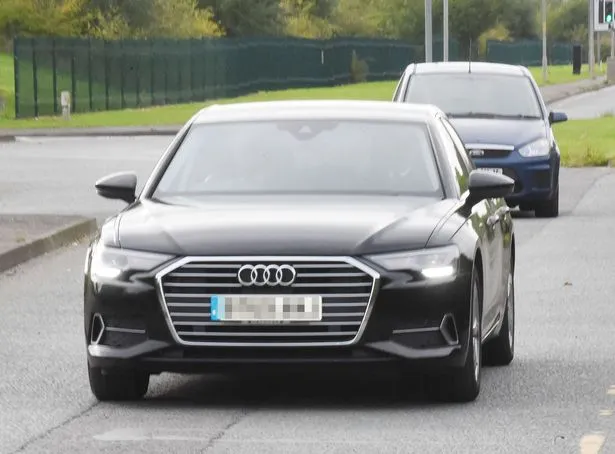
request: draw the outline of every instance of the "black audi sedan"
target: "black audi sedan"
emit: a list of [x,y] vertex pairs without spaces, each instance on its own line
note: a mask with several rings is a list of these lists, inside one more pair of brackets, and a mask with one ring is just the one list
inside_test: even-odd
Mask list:
[[137,195],[137,177],[128,171],[104,177],[95,184],[99,196],[126,201],[127,206],[104,223],[87,250],[84,289],[84,329],[91,391],[100,400],[140,399],[147,393],[150,375],[165,372],[194,373],[220,372],[239,367],[342,365],[390,365],[404,373],[425,372],[434,398],[460,402],[474,400],[479,395],[482,363],[508,365],[514,356],[514,286],[515,240],[513,223],[504,199],[515,185],[507,176],[476,170],[445,115],[434,106],[368,101],[282,101],[207,107],[196,114],[176,136]]

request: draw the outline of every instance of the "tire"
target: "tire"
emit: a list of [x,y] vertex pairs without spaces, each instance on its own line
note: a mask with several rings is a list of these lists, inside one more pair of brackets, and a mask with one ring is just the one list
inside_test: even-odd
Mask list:
[[534,207],[530,205],[526,204],[521,204],[519,207],[520,211],[526,212],[533,211],[534,209]]
[[539,218],[553,218],[559,216],[559,185],[558,185],[552,198],[545,202],[538,204],[535,208],[535,216]]
[[509,365],[512,361],[514,357],[515,335],[515,302],[514,273],[512,269],[509,273],[507,287],[507,292],[505,304],[505,313],[501,328],[497,336],[485,344],[483,352],[483,364],[493,366],[502,366]]
[[480,394],[482,360],[482,332],[481,319],[482,297],[482,280],[475,268],[472,277],[472,283],[469,339],[467,356],[464,365],[436,378],[429,384],[428,391],[431,397],[438,401],[453,402],[473,402]]
[[147,392],[149,385],[149,374],[141,372],[126,370],[108,371],[108,373],[103,374],[101,369],[88,366],[89,381],[91,390],[95,397],[100,401],[128,401],[141,399]]

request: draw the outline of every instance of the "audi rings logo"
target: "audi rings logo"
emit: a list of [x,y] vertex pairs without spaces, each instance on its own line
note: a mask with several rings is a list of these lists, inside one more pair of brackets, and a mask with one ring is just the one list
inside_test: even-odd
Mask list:
[[260,264],[256,265],[243,265],[239,270],[237,276],[239,283],[245,286],[289,286],[295,281],[296,275],[296,270],[291,266],[287,264],[281,265],[269,265]]

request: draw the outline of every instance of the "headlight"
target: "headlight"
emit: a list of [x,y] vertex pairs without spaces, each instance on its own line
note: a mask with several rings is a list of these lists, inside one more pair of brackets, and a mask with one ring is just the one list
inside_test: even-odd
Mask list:
[[459,250],[455,245],[426,249],[415,251],[372,255],[367,258],[386,269],[392,271],[412,271],[421,273],[425,277],[431,279],[449,277],[457,273],[459,259],[460,255]]
[[545,156],[549,154],[550,150],[550,145],[549,141],[543,138],[530,143],[522,147],[519,151],[520,155],[524,157],[532,157]]
[[93,250],[91,260],[91,274],[93,278],[111,279],[115,279],[127,272],[133,273],[148,272],[174,257],[170,255],[136,251],[97,245]]

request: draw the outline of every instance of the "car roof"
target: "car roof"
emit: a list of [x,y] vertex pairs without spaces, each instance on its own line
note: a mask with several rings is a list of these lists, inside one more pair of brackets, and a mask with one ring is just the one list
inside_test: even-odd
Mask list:
[[483,62],[453,61],[447,62],[413,63],[407,66],[407,70],[419,74],[436,74],[459,73],[496,74],[516,76],[531,76],[529,71],[526,67],[519,65],[514,65],[501,63]]
[[445,115],[438,107],[429,104],[395,103],[391,101],[343,100],[285,100],[281,101],[247,102],[230,104],[217,104],[202,109],[193,117],[193,124],[214,123],[236,121],[272,120],[293,119],[337,119],[341,118],[355,120],[396,120],[428,123],[438,114]]

